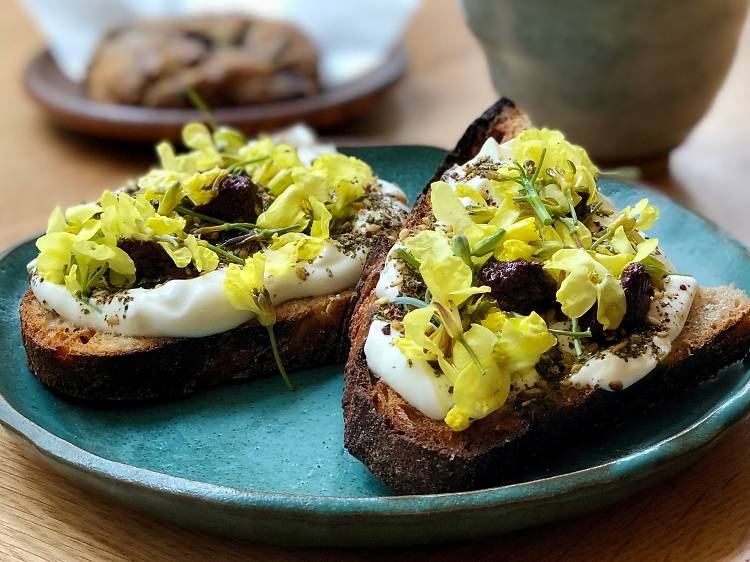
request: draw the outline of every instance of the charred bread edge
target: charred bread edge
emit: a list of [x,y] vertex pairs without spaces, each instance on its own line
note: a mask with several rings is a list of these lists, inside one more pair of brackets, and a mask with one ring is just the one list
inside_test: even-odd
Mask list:
[[[390,247],[388,241],[382,241],[371,252],[357,288],[358,299],[350,321],[351,348],[345,370],[345,387],[342,401],[345,423],[344,446],[351,454],[363,462],[374,475],[399,494],[449,493],[499,485],[522,478],[535,470],[537,452],[544,451],[544,459],[565,449],[569,442],[564,439],[564,433],[576,430],[577,435],[599,429],[596,420],[606,420],[608,426],[649,408],[671,392],[700,384],[714,376],[717,364],[728,365],[745,357],[750,346],[750,315],[742,316],[682,362],[658,368],[637,385],[619,393],[601,391],[582,394],[582,399],[520,430],[514,438],[489,449],[460,457],[453,451],[433,448],[396,428],[388,418],[377,412],[373,398],[373,380],[364,355],[364,345],[374,309],[373,291]],[[501,99],[474,121],[438,170],[432,181],[439,178],[453,164],[465,162],[474,156],[487,136],[504,137],[509,131],[502,129],[503,124],[518,125],[511,120],[516,109],[510,100]],[[407,225],[416,223],[430,210],[425,196],[428,184],[407,221]]]
[[[145,344],[133,351],[112,350],[102,353],[88,353],[51,343],[46,335],[44,315],[49,313],[28,290],[21,302],[20,309],[22,337],[30,370],[47,387],[66,396],[87,401],[133,401],[172,398],[230,381],[259,378],[276,374],[276,369],[266,329],[253,320],[231,330],[201,338],[144,338]],[[285,307],[279,307],[279,318],[274,328],[285,367],[291,371],[334,363],[343,360],[349,343],[341,331],[354,293],[350,288],[337,294],[292,301]]]

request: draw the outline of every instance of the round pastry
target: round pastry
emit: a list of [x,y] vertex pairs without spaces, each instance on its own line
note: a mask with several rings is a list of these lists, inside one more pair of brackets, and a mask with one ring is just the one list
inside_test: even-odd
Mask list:
[[85,87],[89,97],[99,102],[157,107],[187,107],[191,105],[186,93],[191,88],[211,107],[255,104],[312,95],[321,90],[318,75],[318,53],[313,43],[298,29],[286,23],[238,16],[205,16],[198,18],[141,21],[113,31],[106,36],[98,47],[88,71]]

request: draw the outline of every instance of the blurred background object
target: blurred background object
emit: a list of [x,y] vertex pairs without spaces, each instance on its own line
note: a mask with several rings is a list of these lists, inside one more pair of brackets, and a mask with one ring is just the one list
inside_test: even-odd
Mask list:
[[535,124],[562,129],[570,139],[581,144],[600,162],[629,162],[652,158],[666,153],[681,143],[710,106],[732,61],[748,5],[747,0],[618,0],[602,2],[584,0],[462,0],[466,20],[483,48],[496,91],[514,100],[527,110]]
[[191,107],[189,92],[194,92],[210,107],[219,107],[265,103],[317,94],[321,88],[318,72],[319,57],[317,48],[307,36],[291,24],[279,21],[258,19],[236,14],[140,20],[108,32],[99,44],[89,66],[84,84],[84,91],[89,98],[97,102],[154,107]]
[[368,112],[405,71],[405,57],[400,38],[419,0],[359,0],[349,3],[344,11],[336,0],[266,2],[259,0],[177,0],[172,2],[139,0],[23,0],[30,14],[46,37],[49,51],[34,58],[26,71],[26,88],[55,122],[81,132],[114,138],[152,142],[164,137],[178,138],[181,124],[201,117],[191,105],[186,92],[195,91],[212,109],[220,121],[251,133],[282,126],[301,120],[318,127],[329,127]]

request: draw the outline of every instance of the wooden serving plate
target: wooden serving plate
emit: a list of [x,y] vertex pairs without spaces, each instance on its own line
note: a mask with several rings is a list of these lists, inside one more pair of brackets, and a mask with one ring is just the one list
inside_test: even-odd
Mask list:
[[[195,109],[169,108],[153,108],[100,103],[87,98],[81,84],[72,82],[62,73],[49,52],[45,50],[34,57],[27,66],[24,75],[24,82],[28,93],[56,124],[81,133],[113,139],[150,143],[163,139],[179,139],[181,127],[187,122],[205,119],[203,114]],[[238,128],[249,134],[278,128],[301,121],[315,128],[328,128],[367,113],[379,100],[404,74],[407,62],[406,49],[402,45],[395,49],[384,63],[362,77],[312,96],[264,104],[232,107],[211,108],[217,122]]]

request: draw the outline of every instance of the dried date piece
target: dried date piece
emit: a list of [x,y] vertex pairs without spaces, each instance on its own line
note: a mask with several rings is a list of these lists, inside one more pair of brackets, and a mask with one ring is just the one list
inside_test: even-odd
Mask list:
[[195,211],[205,215],[229,222],[253,222],[257,219],[258,190],[256,185],[244,174],[229,175],[219,183],[217,193],[209,203],[195,207]]
[[523,314],[529,314],[532,310],[543,311],[555,305],[556,284],[552,278],[543,268],[542,264],[521,259],[512,261],[499,261],[493,257],[485,263],[479,272],[478,276],[480,284],[490,286],[491,294],[497,301],[502,310],[517,312]]
[[118,240],[118,247],[127,253],[134,262],[136,270],[136,285],[141,286],[149,286],[170,279],[184,279],[192,276],[189,269],[177,267],[172,259],[157,242],[144,240],[126,239]]

